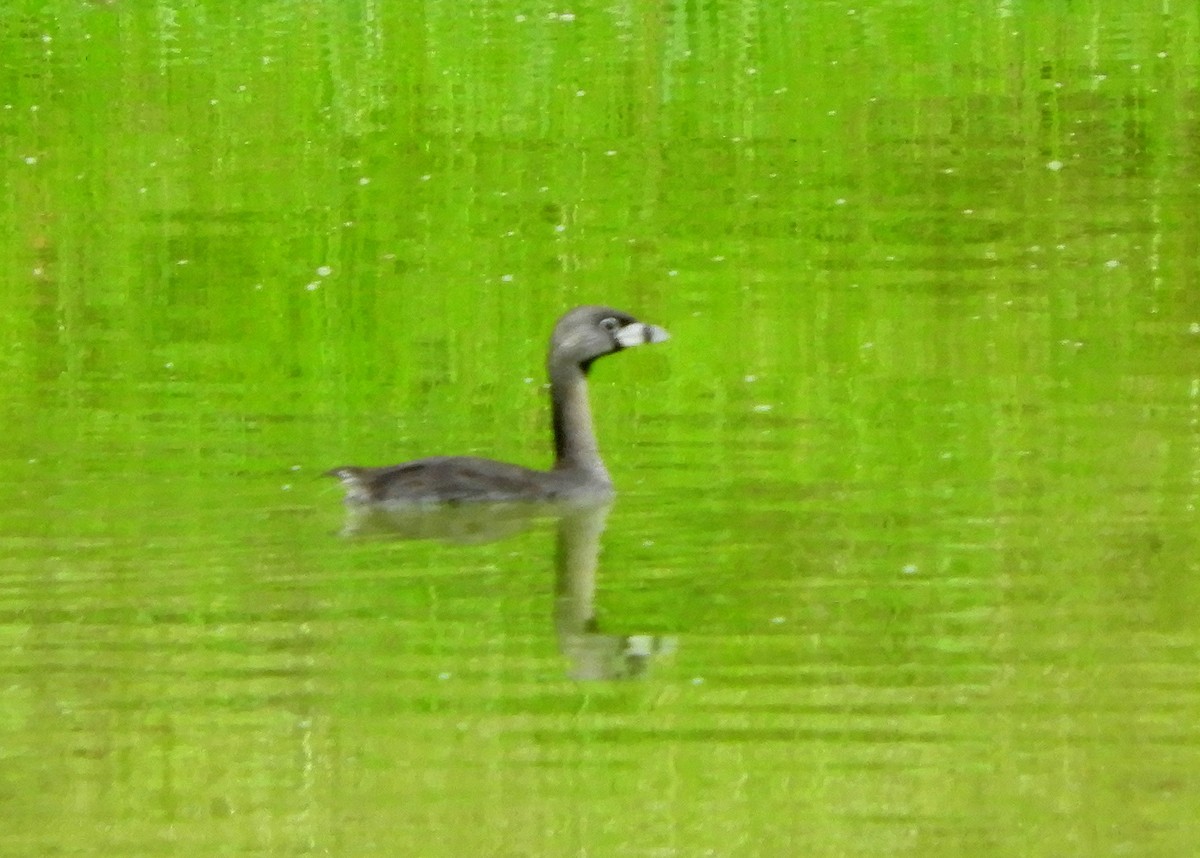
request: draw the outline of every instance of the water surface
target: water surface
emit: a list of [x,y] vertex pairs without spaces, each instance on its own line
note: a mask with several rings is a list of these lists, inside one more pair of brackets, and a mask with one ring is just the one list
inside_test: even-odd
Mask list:
[[[1200,793],[1196,506],[1200,492],[1200,303],[1196,302],[1200,21],[1194,10],[1088,4],[1055,11],[883,3],[871,8],[750,2],[417,6],[279,4],[234,12],[200,4],[16,4],[0,13],[0,220],[11,239],[0,248],[0,414],[0,844],[12,854],[813,855],[1184,855],[1195,848]],[[324,468],[460,451],[542,466],[550,459],[542,355],[554,317],[584,301],[614,304],[670,329],[672,341],[596,364],[592,408],[620,497],[610,510],[452,523],[454,533],[401,533],[348,519]]]

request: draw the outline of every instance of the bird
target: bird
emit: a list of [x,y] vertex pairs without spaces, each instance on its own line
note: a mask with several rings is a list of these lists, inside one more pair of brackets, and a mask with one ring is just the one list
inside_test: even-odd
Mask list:
[[550,389],[555,463],[546,471],[485,458],[470,456],[435,456],[384,467],[339,466],[324,473],[340,480],[348,506],[409,507],[472,503],[590,501],[609,499],[615,495],[614,485],[600,455],[592,421],[587,388],[587,373],[596,359],[636,346],[663,342],[670,337],[664,328],[640,321],[628,313],[605,306],[590,305],[573,308],[558,319],[551,336],[546,361]]

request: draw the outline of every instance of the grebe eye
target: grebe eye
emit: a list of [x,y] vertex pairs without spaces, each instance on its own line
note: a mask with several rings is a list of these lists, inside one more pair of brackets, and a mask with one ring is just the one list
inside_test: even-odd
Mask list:
[[612,317],[606,317],[600,321],[599,326],[605,331],[611,333],[617,330],[620,326],[618,320]]

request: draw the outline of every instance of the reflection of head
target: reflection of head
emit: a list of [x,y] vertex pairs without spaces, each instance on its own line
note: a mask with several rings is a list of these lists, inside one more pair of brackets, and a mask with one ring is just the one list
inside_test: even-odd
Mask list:
[[577,681],[598,681],[636,678],[646,673],[653,659],[660,655],[673,653],[677,647],[677,640],[673,637],[650,635],[621,636],[584,632],[575,635],[560,637],[560,647],[570,661],[568,677]]

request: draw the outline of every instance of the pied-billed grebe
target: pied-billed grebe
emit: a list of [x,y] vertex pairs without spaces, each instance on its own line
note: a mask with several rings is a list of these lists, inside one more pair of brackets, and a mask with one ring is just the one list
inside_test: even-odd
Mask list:
[[608,307],[582,306],[569,311],[558,320],[551,338],[547,360],[552,407],[555,459],[552,469],[544,471],[488,459],[473,457],[431,457],[389,467],[337,467],[325,473],[341,479],[348,504],[404,505],[467,502],[546,501],[603,498],[613,495],[613,485],[598,451],[588,400],[586,374],[594,360],[629,347],[665,341],[669,336],[663,328],[640,322],[626,313]]

